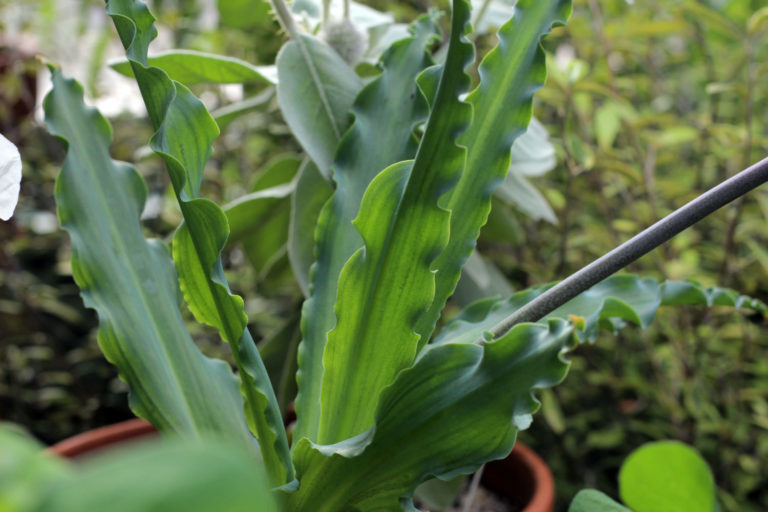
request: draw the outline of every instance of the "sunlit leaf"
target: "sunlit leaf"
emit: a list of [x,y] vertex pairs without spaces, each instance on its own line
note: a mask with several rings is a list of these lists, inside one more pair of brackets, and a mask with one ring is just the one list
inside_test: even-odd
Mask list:
[[416,147],[411,131],[426,118],[427,106],[416,85],[416,76],[432,62],[424,47],[432,41],[436,27],[432,19],[424,16],[413,25],[413,37],[395,43],[382,57],[382,73],[361,91],[352,108],[355,121],[342,140],[332,169],[337,186],[333,197],[323,208],[317,221],[315,264],[310,274],[311,296],[304,305],[302,320],[303,341],[299,353],[299,392],[296,403],[298,418],[295,434],[298,438],[306,436],[315,441],[319,424],[321,384],[324,369],[322,360],[328,332],[336,325],[335,308],[338,278],[342,268],[352,254],[361,247],[363,240],[351,222],[358,214],[362,197],[371,180],[384,168],[396,162],[413,157]]
[[[458,179],[464,168],[466,150],[457,143],[457,137],[472,120],[471,106],[458,98],[469,87],[469,77],[463,70],[474,58],[474,48],[465,38],[469,25],[469,7],[465,0],[454,0],[450,40],[445,63],[440,69],[439,84],[431,104],[432,109],[414,159],[393,164],[374,178],[363,196],[360,212],[354,222],[365,245],[349,258],[339,277],[336,307],[337,325],[328,335],[328,341],[323,355],[322,406],[318,435],[319,443],[333,443],[363,432],[372,425],[376,404],[375,398],[401,371],[412,363],[418,351],[419,327],[413,321],[433,301],[435,276],[431,262],[448,242],[451,213],[438,205],[438,200]],[[420,75],[419,83],[429,83],[437,74]]]
[[716,512],[716,489],[712,473],[706,462],[697,451],[683,443],[676,441],[661,441],[647,444],[636,450],[626,459],[619,473],[619,488],[622,500],[636,512]]

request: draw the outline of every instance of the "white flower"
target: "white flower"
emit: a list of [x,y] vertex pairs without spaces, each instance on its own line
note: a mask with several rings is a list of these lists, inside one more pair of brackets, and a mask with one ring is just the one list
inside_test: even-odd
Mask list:
[[0,219],[7,220],[11,217],[17,204],[19,196],[22,166],[19,152],[16,146],[0,134]]

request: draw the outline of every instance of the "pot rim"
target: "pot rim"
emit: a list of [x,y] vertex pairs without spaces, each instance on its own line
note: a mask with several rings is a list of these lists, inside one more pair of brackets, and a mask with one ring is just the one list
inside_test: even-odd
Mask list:
[[[143,419],[135,418],[111,425],[90,430],[66,439],[49,447],[46,451],[66,458],[73,459],[94,454],[99,450],[114,447],[124,442],[152,435],[157,433],[155,427]],[[509,457],[513,457],[519,460],[530,472],[533,478],[534,486],[531,499],[522,512],[551,512],[554,508],[554,479],[548,465],[533,450],[517,440]]]

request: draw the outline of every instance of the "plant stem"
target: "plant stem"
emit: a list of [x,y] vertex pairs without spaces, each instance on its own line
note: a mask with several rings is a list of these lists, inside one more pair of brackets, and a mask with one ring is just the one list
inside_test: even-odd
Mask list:
[[494,339],[506,334],[515,325],[522,322],[536,322],[581,293],[654,249],[713,212],[750,191],[768,180],[768,158],[766,158],[711,189],[651,226],[634,237],[588,265],[548,290],[493,327],[489,332]]
[[284,0],[269,0],[278,21],[281,26],[289,35],[291,39],[296,40],[299,36],[300,32],[287,5]]

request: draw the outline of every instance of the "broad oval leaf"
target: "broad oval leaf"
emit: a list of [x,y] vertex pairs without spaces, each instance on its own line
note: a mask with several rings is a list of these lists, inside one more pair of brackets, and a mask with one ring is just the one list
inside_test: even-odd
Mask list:
[[[189,50],[176,49],[157,53],[147,57],[147,65],[162,69],[174,80],[189,85],[204,83],[215,83],[222,84],[235,83],[258,82],[277,84],[277,72],[275,66],[257,66],[236,58]],[[129,77],[134,77],[134,72],[128,59],[119,59],[109,63],[110,67],[119,73]]]
[[326,179],[330,180],[331,174],[330,170],[336,148],[349,124],[352,104],[363,84],[355,72],[330,46],[309,34],[301,34],[297,39],[287,42],[277,56],[278,83],[278,99],[284,118],[294,135]]
[[707,463],[696,450],[679,441],[660,441],[646,444],[631,453],[622,466],[619,475],[619,488],[622,500],[636,512],[716,512],[716,489],[712,473]]

